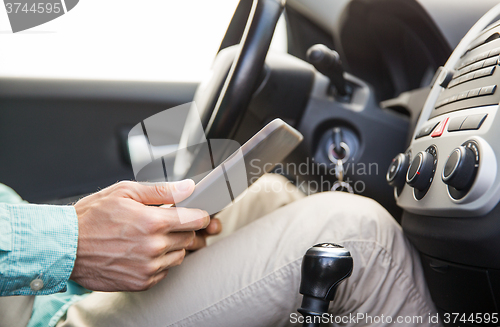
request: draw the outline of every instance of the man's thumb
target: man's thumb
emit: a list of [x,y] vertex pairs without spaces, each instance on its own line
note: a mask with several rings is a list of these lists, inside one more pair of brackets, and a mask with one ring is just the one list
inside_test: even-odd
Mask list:
[[167,183],[163,182],[157,183],[137,183],[136,191],[132,196],[133,199],[144,204],[173,204],[178,203],[189,197],[193,193],[195,185],[194,180],[188,179],[183,181]]

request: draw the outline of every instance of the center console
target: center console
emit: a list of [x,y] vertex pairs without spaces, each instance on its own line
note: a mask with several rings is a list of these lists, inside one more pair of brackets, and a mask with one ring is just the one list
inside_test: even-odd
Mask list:
[[[386,176],[387,180],[394,188],[394,195],[399,206],[404,209],[402,225],[406,234],[421,254],[426,278],[434,301],[443,314],[461,314],[498,314],[500,307],[500,175],[497,167],[500,160],[500,117],[498,113],[500,97],[500,22],[487,26],[500,10],[497,6],[478,22],[462,41],[444,67],[439,70],[408,149],[393,159]],[[468,321],[455,321],[462,325],[488,325],[484,319],[472,319]]]

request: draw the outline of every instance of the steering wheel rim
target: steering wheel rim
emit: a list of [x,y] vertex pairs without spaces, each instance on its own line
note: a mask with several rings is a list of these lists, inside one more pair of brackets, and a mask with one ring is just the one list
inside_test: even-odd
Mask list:
[[[199,149],[192,146],[204,140],[204,136],[208,139],[232,139],[235,135],[253,95],[258,86],[261,74],[277,23],[285,6],[286,0],[253,0],[251,8],[240,43],[228,72],[224,71],[216,71],[212,73],[211,78],[200,85],[195,95],[195,105],[192,106],[183,130],[179,147],[181,149]],[[180,152],[176,157],[174,167],[175,179],[186,178],[200,173],[194,166],[196,154],[189,150]],[[227,51],[221,50],[214,61],[214,69],[227,69],[227,65],[219,65],[217,61],[221,57],[228,57]],[[197,120],[198,115],[200,118],[205,135],[200,135],[197,128],[193,128],[193,120]]]
[[[204,125],[207,138],[230,138],[234,136],[254,92],[258,85],[259,79],[274,33],[275,29],[284,7],[286,1],[274,0],[254,0],[240,44],[240,48],[227,76],[214,108],[210,114],[205,111],[205,115],[210,115],[206,126]],[[204,124],[207,117],[201,117]]]

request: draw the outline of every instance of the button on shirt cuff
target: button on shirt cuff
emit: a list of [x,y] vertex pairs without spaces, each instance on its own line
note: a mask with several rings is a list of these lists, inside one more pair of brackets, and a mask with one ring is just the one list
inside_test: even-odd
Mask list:
[[61,206],[22,204],[0,204],[0,226],[10,229],[8,233],[0,233],[0,296],[27,295],[46,295],[66,290],[66,285],[74,266],[78,242],[78,221],[74,206]]

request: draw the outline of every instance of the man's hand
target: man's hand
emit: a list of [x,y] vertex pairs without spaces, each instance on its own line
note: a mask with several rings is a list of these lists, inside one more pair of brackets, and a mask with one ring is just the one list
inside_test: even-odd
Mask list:
[[219,219],[217,218],[212,218],[209,224],[205,229],[197,231],[196,234],[194,241],[186,250],[191,251],[195,251],[200,249],[206,246],[206,239],[208,236],[212,236],[217,235],[222,231],[222,225]]
[[[196,209],[157,207],[149,206],[146,204],[174,204],[174,198],[178,202],[188,197],[194,191],[194,183],[191,179],[175,183],[160,183],[148,185],[132,182],[121,182],[80,200],[74,205],[78,217],[79,231],[77,255],[71,279],[90,290],[109,291],[142,291],[150,288],[166,276],[169,268],[180,264],[185,256],[185,249],[195,246],[195,231],[206,228],[210,221],[209,215],[204,211]],[[189,218],[188,223],[182,224],[178,217],[182,215]]]

